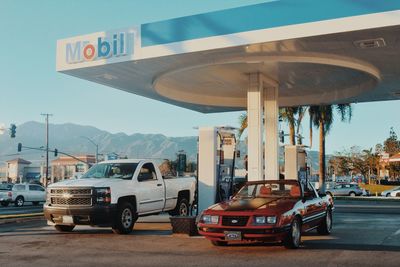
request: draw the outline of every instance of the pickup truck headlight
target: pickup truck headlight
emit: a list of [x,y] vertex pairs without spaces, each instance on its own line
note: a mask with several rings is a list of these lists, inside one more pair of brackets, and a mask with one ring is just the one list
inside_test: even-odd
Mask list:
[[52,189],[48,188],[46,190],[46,202],[49,203],[51,202],[51,190]]
[[108,187],[104,188],[96,188],[96,199],[98,204],[110,204],[111,202],[111,189]]
[[219,216],[215,215],[204,215],[202,216],[200,221],[205,224],[218,224],[219,222]]
[[257,225],[274,224],[276,224],[276,216],[255,216],[254,219],[254,224]]

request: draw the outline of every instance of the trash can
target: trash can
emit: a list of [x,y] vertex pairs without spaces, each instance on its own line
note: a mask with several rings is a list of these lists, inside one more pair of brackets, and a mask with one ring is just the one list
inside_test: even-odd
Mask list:
[[194,236],[198,235],[198,233],[196,223],[196,216],[173,216],[171,217],[170,218],[172,227],[172,231],[173,233],[182,234],[186,234],[190,236]]

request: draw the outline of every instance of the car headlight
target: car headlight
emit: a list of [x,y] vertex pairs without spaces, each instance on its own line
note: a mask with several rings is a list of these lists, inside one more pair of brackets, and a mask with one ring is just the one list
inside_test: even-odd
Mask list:
[[275,224],[276,222],[276,216],[255,216],[254,219],[254,224],[258,225],[271,224]]
[[203,215],[201,219],[201,222],[205,224],[218,224],[219,222],[219,216],[215,215]]
[[111,203],[111,191],[109,187],[105,187],[107,188],[96,188],[96,195],[97,203],[100,204],[107,204]]

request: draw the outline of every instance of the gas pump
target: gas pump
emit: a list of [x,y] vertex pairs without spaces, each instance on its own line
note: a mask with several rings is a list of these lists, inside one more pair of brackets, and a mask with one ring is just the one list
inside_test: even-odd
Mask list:
[[198,210],[201,211],[214,204],[221,201],[226,200],[233,194],[235,163],[237,153],[236,128],[227,126],[220,127],[203,127],[199,129],[198,156]]

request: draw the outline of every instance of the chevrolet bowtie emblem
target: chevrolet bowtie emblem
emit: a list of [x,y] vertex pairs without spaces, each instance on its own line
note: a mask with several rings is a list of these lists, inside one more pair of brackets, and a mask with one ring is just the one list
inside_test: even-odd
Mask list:
[[69,193],[65,193],[61,196],[64,198],[68,199],[73,197],[73,195]]

